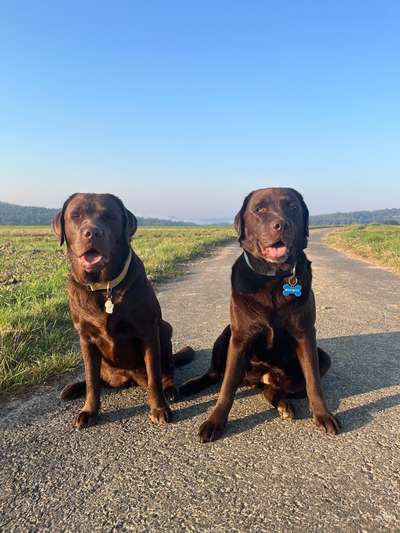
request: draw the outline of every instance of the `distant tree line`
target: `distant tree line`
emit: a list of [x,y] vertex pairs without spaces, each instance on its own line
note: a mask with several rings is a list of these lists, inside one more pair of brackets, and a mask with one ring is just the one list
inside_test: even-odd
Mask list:
[[[38,207],[29,207],[0,202],[0,225],[50,225],[53,218],[58,211],[58,209],[53,209]],[[138,226],[195,226],[196,224],[187,222],[154,218],[148,218],[138,217]]]
[[54,209],[20,206],[8,203],[0,202],[0,225],[43,225],[50,224],[52,219],[58,210]]
[[337,213],[322,215],[316,215],[310,216],[310,225],[337,225],[360,224],[370,224],[374,223],[385,224],[400,224],[400,209],[396,208],[391,209],[387,209],[371,211],[359,211],[344,213]]
[[[310,225],[332,225],[365,224],[377,223],[384,224],[400,224],[400,208],[371,211],[358,211],[346,213],[337,213],[322,215],[314,215],[310,216]],[[0,202],[0,225],[49,225],[59,209],[53,209],[38,207],[29,207]],[[181,221],[138,217],[138,222],[139,226],[195,226],[198,224]]]

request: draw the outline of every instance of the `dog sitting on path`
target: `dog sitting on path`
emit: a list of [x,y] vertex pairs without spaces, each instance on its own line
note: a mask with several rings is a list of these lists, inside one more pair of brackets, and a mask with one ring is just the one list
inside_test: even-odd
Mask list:
[[69,307],[74,326],[79,334],[86,381],[67,386],[61,393],[61,399],[73,399],[86,393],[86,401],[74,421],[76,428],[82,428],[95,424],[100,406],[100,390],[102,385],[117,387],[129,385],[138,385],[147,389],[151,420],[158,425],[171,420],[171,411],[166,400],[175,400],[176,394],[173,379],[174,366],[188,362],[194,357],[193,349],[186,347],[173,357],[171,344],[172,326],[163,320],[159,303],[147,276],[142,262],[132,249],[130,241],[137,228],[136,217],[125,208],[121,200],[110,194],[84,194],[76,193],[67,199],[62,209],[53,219],[53,228],[61,243],[66,243],[71,267],[68,278]]
[[315,325],[316,312],[314,296],[311,286],[312,279],[311,266],[303,250],[307,247],[308,233],[308,210],[301,195],[296,190],[285,188],[268,188],[254,191],[248,195],[235,219],[235,226],[243,253],[233,265],[231,279],[232,291],[230,309],[231,321],[214,344],[211,365],[208,372],[185,383],[180,389],[181,395],[193,394],[214,383],[222,382],[217,404],[208,419],[200,426],[199,435],[201,442],[215,441],[224,431],[238,385],[250,385],[260,387],[266,399],[276,408],[283,419],[294,419],[294,409],[288,398],[308,396],[310,410],[317,426],[331,434],[339,432],[339,423],[335,416],[329,412],[322,393],[320,378],[330,368],[330,356],[317,347]]

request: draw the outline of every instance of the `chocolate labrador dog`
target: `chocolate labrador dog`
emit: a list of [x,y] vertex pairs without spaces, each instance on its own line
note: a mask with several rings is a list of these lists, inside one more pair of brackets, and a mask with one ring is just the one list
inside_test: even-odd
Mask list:
[[136,217],[125,208],[121,200],[110,194],[84,194],[76,193],[67,199],[62,209],[53,219],[53,228],[62,245],[65,240],[71,268],[68,278],[68,287],[70,311],[74,326],[79,334],[86,380],[67,386],[61,393],[61,399],[75,398],[86,393],[86,400],[75,420],[75,427],[83,428],[96,423],[100,402],[101,385],[115,386],[138,385],[147,389],[150,409],[150,419],[158,425],[171,420],[171,412],[166,399],[175,400],[176,392],[173,381],[174,365],[188,363],[195,353],[188,346],[177,353],[177,358],[172,355],[172,326],[163,320],[159,303],[148,279],[142,262],[132,249],[130,241],[137,228]]
[[214,344],[210,370],[205,374],[189,381],[180,388],[181,395],[194,393],[213,383],[223,381],[216,406],[208,419],[200,426],[199,435],[201,442],[213,441],[222,436],[238,385],[251,385],[260,387],[265,397],[278,411],[281,418],[294,418],[294,410],[288,398],[308,396],[309,404],[316,425],[332,435],[339,431],[339,422],[328,410],[321,388],[320,377],[330,368],[330,357],[316,345],[315,321],[316,315],[314,295],[311,286],[312,277],[311,266],[303,250],[307,247],[308,233],[308,210],[301,195],[297,191],[287,188],[267,188],[254,191],[248,195],[235,219],[235,226],[243,253],[233,265],[231,279],[232,291],[230,309],[231,321]]

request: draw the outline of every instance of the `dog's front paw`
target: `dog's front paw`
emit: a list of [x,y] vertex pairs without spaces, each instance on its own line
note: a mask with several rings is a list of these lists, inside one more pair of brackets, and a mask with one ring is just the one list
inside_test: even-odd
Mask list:
[[82,429],[96,424],[97,422],[97,418],[98,414],[97,412],[93,412],[81,411],[76,417],[74,420],[74,426],[78,429]]
[[338,419],[330,412],[328,412],[321,414],[314,414],[313,416],[314,422],[318,428],[324,431],[329,434],[335,435],[339,433],[341,425]]
[[225,420],[221,421],[217,419],[211,417],[207,420],[200,426],[198,434],[199,436],[200,442],[205,443],[214,441],[221,437],[225,430],[226,424]]
[[172,412],[168,406],[163,407],[151,408],[150,411],[149,416],[152,423],[159,425],[166,424],[172,420]]

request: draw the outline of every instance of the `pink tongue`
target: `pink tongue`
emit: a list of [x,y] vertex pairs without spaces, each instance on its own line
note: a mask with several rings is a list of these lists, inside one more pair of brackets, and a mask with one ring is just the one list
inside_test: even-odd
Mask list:
[[92,263],[96,263],[101,260],[102,256],[94,252],[88,252],[83,256],[86,262],[92,264]]
[[262,253],[264,257],[272,259],[278,259],[284,256],[287,252],[287,247],[285,246],[280,246],[278,247],[269,247],[264,249]]

